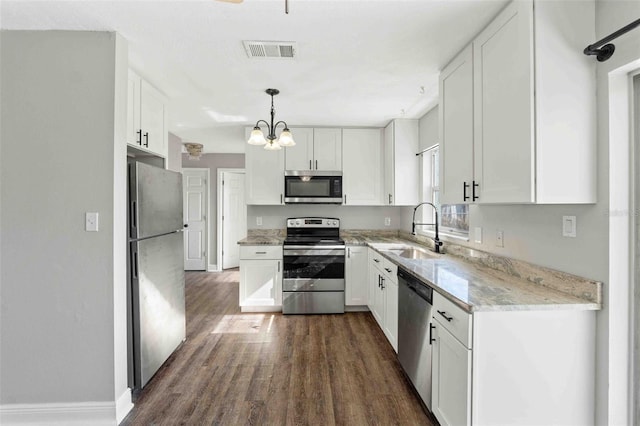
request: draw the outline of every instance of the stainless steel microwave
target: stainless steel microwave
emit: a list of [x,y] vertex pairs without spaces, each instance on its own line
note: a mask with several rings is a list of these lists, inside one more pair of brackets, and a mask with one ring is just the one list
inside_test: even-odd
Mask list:
[[342,204],[342,172],[313,171],[285,171],[285,179],[284,200],[286,204]]

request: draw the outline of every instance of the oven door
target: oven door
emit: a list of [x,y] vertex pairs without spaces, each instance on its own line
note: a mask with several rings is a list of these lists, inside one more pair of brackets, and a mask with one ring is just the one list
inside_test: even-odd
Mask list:
[[322,248],[302,247],[287,248],[283,249],[283,291],[344,291],[345,266],[345,251],[344,246],[331,246]]

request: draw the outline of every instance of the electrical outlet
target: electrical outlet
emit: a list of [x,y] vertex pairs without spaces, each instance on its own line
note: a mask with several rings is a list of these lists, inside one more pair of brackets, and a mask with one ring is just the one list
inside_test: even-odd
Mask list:
[[385,226],[390,226],[391,224],[391,218],[389,217],[385,217],[384,222]]
[[99,216],[98,212],[86,212],[85,217],[85,231],[92,232],[98,232],[99,228]]
[[474,231],[475,238],[474,236],[475,242],[476,243],[481,244],[482,242],[482,228],[480,227],[475,227],[475,233]]
[[257,218],[256,216],[256,225],[258,226],[262,226],[262,217],[258,216]]
[[500,247],[504,247],[504,231],[500,230],[498,230],[496,236],[496,246]]

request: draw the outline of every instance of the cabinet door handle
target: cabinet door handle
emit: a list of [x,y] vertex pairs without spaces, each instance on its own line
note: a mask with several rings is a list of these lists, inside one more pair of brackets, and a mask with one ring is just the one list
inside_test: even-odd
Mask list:
[[145,132],[144,137],[145,137],[145,141],[144,146],[147,147],[149,146],[148,142],[148,138],[149,134],[148,132]]
[[388,268],[384,268],[385,270],[386,271],[390,273],[391,271],[392,270]]
[[379,259],[374,258],[374,260],[373,258],[374,262],[379,263]]
[[277,271],[279,274],[280,270],[280,261],[278,261],[277,264]]
[[142,145],[142,131],[141,129],[136,132],[138,136],[137,144]]
[[380,289],[381,286],[381,277],[382,276],[378,275],[378,285]]
[[309,160],[309,170],[312,170],[312,160]]
[[347,204],[347,194],[345,194],[344,197],[344,204]]
[[479,196],[476,195],[476,189],[477,187],[478,189],[479,185],[475,180],[471,183],[473,184],[472,193],[472,201],[474,201],[475,202],[478,198],[479,200]]
[[265,254],[268,252],[264,251],[259,251],[255,252],[255,254]]
[[388,204],[391,205],[392,203],[392,194],[388,194]]
[[435,329],[435,326],[432,324],[430,324],[429,335],[429,342],[430,346],[436,339],[435,339],[432,337],[433,333],[433,329]]
[[381,277],[381,287],[383,291],[385,288],[384,281],[385,283],[385,278],[383,277]]
[[467,194],[467,189],[469,188],[469,184],[465,181],[464,183],[463,181],[463,201],[467,201],[470,197]]
[[449,317],[447,316],[445,311],[438,311],[440,310],[436,311],[446,320],[449,322],[451,322],[453,319],[453,317]]
[[347,257],[350,258],[350,248],[347,248]]
[[315,160],[315,169],[318,170],[318,160]]
[[284,195],[280,194],[280,204],[283,204],[283,196]]

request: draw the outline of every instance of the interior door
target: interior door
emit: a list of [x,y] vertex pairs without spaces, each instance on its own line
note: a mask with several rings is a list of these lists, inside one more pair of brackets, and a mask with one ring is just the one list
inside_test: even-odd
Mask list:
[[223,182],[222,187],[222,269],[234,268],[239,266],[239,250],[238,241],[246,237],[247,233],[247,211],[245,197],[245,172],[223,172],[222,175]]
[[184,230],[184,270],[207,270],[207,237],[206,233],[207,225],[207,217],[206,213],[208,185],[207,184],[207,171],[199,169],[183,169],[183,205],[185,225],[188,225]]

